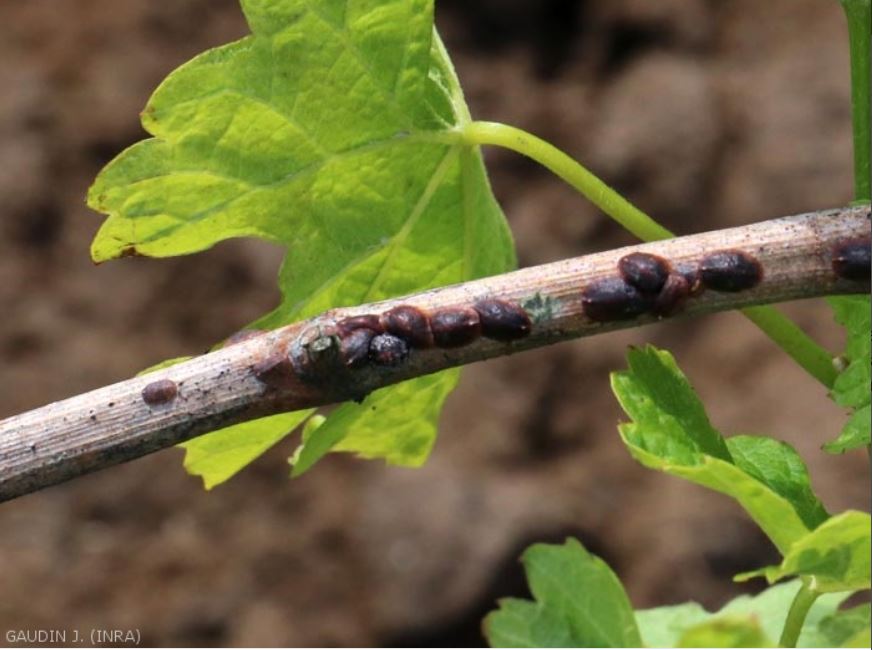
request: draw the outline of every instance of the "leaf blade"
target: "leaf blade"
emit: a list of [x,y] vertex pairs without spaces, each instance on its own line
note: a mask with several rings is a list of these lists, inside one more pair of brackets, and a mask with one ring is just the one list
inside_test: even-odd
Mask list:
[[808,578],[812,589],[822,593],[860,590],[870,588],[870,556],[872,552],[872,521],[869,514],[857,511],[846,511],[830,519],[791,546],[781,564],[742,574],[736,578],[744,580],[754,577],[764,577],[771,583],[790,575],[796,575]]
[[497,646],[507,642],[516,647],[617,647],[640,646],[641,640],[629,600],[618,578],[602,560],[588,553],[577,540],[569,539],[562,545],[534,544],[521,556],[535,602],[513,599],[502,601],[499,608],[485,619],[485,629],[490,645]]
[[[710,424],[701,404],[670,354],[649,346],[642,350],[631,350],[628,354],[629,370],[611,374],[612,388],[622,407],[633,420],[618,427],[622,440],[636,460],[647,467],[668,473],[720,492],[737,500],[784,554],[794,542],[807,534],[811,525],[816,525],[827,516],[811,489],[805,466],[793,450],[785,444],[748,436],[733,437],[730,443]],[[690,415],[675,414],[683,405],[690,404]]]
[[[229,237],[260,237],[289,248],[279,274],[282,303],[255,325],[274,328],[334,307],[358,304],[510,270],[515,264],[511,233],[489,187],[479,150],[464,144],[458,129],[470,118],[453,68],[433,26],[433,0],[368,0],[350,4],[340,0],[243,0],[242,7],[253,34],[199,55],[170,74],[151,96],[141,120],[152,137],[123,152],[100,173],[89,191],[89,206],[109,215],[92,243],[92,255],[97,262],[129,255],[170,256],[201,251]],[[387,409],[395,420],[421,417],[403,403],[404,389],[396,388],[377,418],[364,414],[345,419],[349,427],[336,449],[372,454],[371,436]],[[420,463],[420,455],[400,453],[408,441],[398,436],[392,451],[385,442],[382,455],[393,462]],[[438,409],[427,409],[416,437],[433,437]]]
[[870,369],[870,339],[872,332],[869,296],[834,296],[827,299],[834,313],[836,321],[846,329],[846,346],[843,358],[847,361],[847,365],[837,377],[830,395],[837,404],[851,408],[853,412],[837,439],[824,445],[823,449],[830,453],[840,453],[869,445],[872,441],[872,421],[870,421],[870,404],[872,400],[870,389],[870,377],[872,373]]
[[193,439],[179,445],[185,452],[184,466],[188,473],[202,478],[205,489],[209,490],[226,481],[288,435],[311,414],[311,409],[281,414],[248,422],[218,430]]

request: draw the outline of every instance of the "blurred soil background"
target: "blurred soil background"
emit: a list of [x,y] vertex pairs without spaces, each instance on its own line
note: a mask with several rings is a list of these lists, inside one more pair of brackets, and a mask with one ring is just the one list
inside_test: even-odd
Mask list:
[[[631,460],[616,435],[619,411],[608,387],[608,371],[623,367],[626,345],[650,342],[671,349],[705,400],[715,424],[726,432],[766,432],[795,444],[810,466],[815,488],[831,511],[869,506],[868,462],[861,452],[830,458],[818,448],[836,435],[845,417],[817,385],[739,315],[726,314],[579,341],[470,367],[445,411],[435,452],[425,467],[414,471],[336,456],[299,480],[288,482],[286,458],[296,444],[289,439],[229,483],[207,494],[181,467],[182,451],[173,449],[0,506],[0,629],[140,629],[143,645],[479,645],[481,617],[499,597],[526,593],[518,556],[527,543],[576,536],[617,570],[637,608],[696,599],[711,609],[756,586],[732,584],[732,574],[775,560],[775,551],[733,502],[688,484],[644,469]],[[846,28],[836,0],[576,0],[438,0],[436,17],[477,118],[505,121],[537,133],[568,151],[669,227],[688,234],[846,203],[852,198]],[[0,13],[0,418],[125,378],[162,359],[201,352],[272,307],[278,298],[273,277],[283,252],[257,241],[226,242],[201,255],[158,261],[131,258],[94,267],[87,250],[101,219],[84,206],[85,191],[99,169],[124,147],[144,137],[137,114],[165,74],[200,51],[242,36],[247,30],[235,0],[76,0],[4,0]],[[547,171],[508,151],[486,151],[494,188],[517,238],[520,262],[529,265],[624,245],[633,240]],[[786,306],[808,331],[837,351],[842,341],[822,300]]]

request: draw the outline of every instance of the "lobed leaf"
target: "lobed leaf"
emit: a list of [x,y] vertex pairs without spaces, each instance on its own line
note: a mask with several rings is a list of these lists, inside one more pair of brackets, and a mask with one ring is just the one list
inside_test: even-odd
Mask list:
[[843,356],[849,363],[836,379],[831,395],[838,405],[851,408],[853,413],[837,439],[824,445],[824,450],[831,453],[842,453],[849,450],[869,445],[872,441],[870,418],[870,402],[872,398],[870,391],[870,339],[872,333],[870,326],[870,296],[839,296],[828,298],[836,319],[846,330],[847,335],[846,348]]
[[[432,0],[320,0],[242,0],[252,35],[203,53],[169,75],[152,96],[142,114],[143,127],[154,137],[131,146],[105,167],[89,190],[89,206],[108,215],[92,244],[95,262],[136,254],[159,257],[194,253],[230,237],[261,237],[289,249],[279,274],[282,303],[255,326],[276,327],[336,307],[363,303],[506,271],[515,265],[511,235],[489,187],[479,150],[464,144],[460,130],[470,118],[450,62],[434,30]],[[397,386],[371,399],[380,405],[375,411],[343,406],[328,418],[325,431],[341,442],[341,449],[418,465],[432,445],[439,407],[456,382],[456,373],[441,373],[428,381],[435,406],[407,399],[412,388]],[[209,436],[185,444],[199,461],[188,465],[212,485],[235,473],[242,455],[228,456]],[[402,421],[413,442],[383,434],[385,422]],[[225,430],[220,437],[246,436],[260,425]],[[300,457],[318,458],[331,448],[319,434],[319,448]]]
[[710,423],[697,396],[669,353],[649,346],[643,349],[631,349],[628,354],[629,371],[611,374],[612,388],[625,412],[633,418],[633,422],[619,425],[620,435],[633,456],[645,466],[683,478],[735,498],[783,553],[828,516],[812,492],[806,467],[794,450],[788,444],[750,436],[738,436],[727,441]]
[[484,627],[488,642],[495,647],[638,647],[642,643],[629,600],[618,578],[602,560],[588,553],[577,540],[569,539],[562,545],[535,544],[525,552],[522,559],[535,602],[510,598],[500,602],[500,608],[486,617]]
[[767,567],[737,576],[736,580],[746,580],[753,577],[764,577],[771,583],[791,575],[801,576],[809,579],[811,588],[818,592],[831,592],[852,591],[870,588],[870,565],[872,520],[867,512],[848,511],[833,517],[792,545],[780,565]]
[[[802,584],[800,579],[773,586],[753,596],[744,595],[732,600],[717,612],[711,613],[695,602],[636,611],[636,619],[645,645],[651,647],[675,647],[688,629],[710,621],[724,618],[753,619],[759,622],[760,629],[767,639],[779,638],[793,600]],[[797,647],[814,647],[819,639],[819,627],[823,622],[836,615],[840,604],[849,595],[845,594],[825,594],[817,599],[808,612]]]

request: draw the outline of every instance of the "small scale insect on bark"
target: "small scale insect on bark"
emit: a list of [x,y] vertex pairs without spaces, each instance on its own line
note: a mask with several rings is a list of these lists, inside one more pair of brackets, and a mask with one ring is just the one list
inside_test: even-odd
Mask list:
[[726,250],[712,253],[704,257],[701,262],[699,271],[702,282],[707,288],[717,291],[726,292],[737,292],[749,289],[759,284],[763,276],[763,271],[758,261],[745,252],[734,250]]
[[373,337],[370,343],[368,357],[377,365],[388,367],[395,367],[403,363],[409,357],[409,345],[402,339],[392,334],[378,334]]
[[662,258],[652,254],[636,252],[623,256],[618,262],[618,269],[624,281],[645,293],[657,293],[663,288],[670,273],[670,264]]
[[698,265],[686,262],[675,265],[674,273],[680,275],[686,280],[690,296],[696,296],[702,293],[705,289],[700,276]]
[[461,347],[470,343],[481,336],[481,326],[478,312],[472,308],[460,307],[441,309],[432,314],[430,320],[430,325],[436,345],[441,348],[452,348]]
[[379,321],[384,331],[399,337],[403,339],[413,347],[423,349],[433,347],[434,339],[428,317],[418,308],[408,305],[400,305],[383,313]]
[[832,257],[832,266],[835,273],[842,278],[854,281],[864,281],[869,282],[872,274],[872,264],[870,264],[870,254],[872,254],[872,242],[869,237],[861,237],[839,243],[834,247]]
[[672,315],[679,311],[684,305],[687,299],[691,294],[690,284],[684,275],[677,273],[670,273],[664,285],[655,298],[652,309],[653,313],[663,317]]
[[621,278],[613,277],[594,281],[582,289],[582,303],[585,315],[592,320],[602,322],[632,319],[648,311],[653,306],[653,297],[644,294]]
[[368,329],[376,333],[381,333],[384,331],[380,323],[379,317],[375,315],[362,315],[345,318],[336,324],[336,330],[340,336],[344,336],[358,329]]
[[515,303],[499,299],[485,299],[475,303],[474,308],[479,317],[482,336],[499,341],[508,342],[523,338],[530,334],[532,327],[531,319],[527,311]]
[[167,379],[161,379],[150,383],[143,388],[141,395],[144,402],[151,406],[163,405],[173,401],[176,397],[178,393],[178,387],[174,381]]
[[376,332],[368,328],[361,327],[352,331],[342,338],[340,342],[340,357],[346,367],[352,368],[356,368],[364,365],[368,358],[371,343],[376,334]]

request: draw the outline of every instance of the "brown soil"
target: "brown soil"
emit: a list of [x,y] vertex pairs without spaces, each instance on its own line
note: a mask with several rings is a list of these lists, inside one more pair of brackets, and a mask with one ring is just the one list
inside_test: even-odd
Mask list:
[[[811,467],[814,485],[830,510],[869,506],[867,461],[861,453],[829,458],[818,447],[836,434],[844,418],[819,387],[738,314],[725,314],[584,340],[468,368],[446,411],[434,457],[419,471],[333,456],[300,481],[288,482],[285,459],[294,445],[288,440],[224,487],[208,494],[180,468],[181,451],[164,452],[0,506],[0,629],[137,628],[146,645],[480,645],[479,620],[498,597],[525,593],[517,556],[528,543],[573,535],[615,567],[639,608],[694,599],[712,608],[752,586],[731,583],[732,574],[776,559],[773,548],[733,503],[717,495],[642,468],[628,457],[614,430],[620,414],[608,386],[608,371],[621,367],[626,345],[649,342],[672,349],[724,432],[764,432],[794,443]],[[477,117],[512,123],[555,141],[677,232],[695,232],[848,202],[851,186],[846,30],[838,3],[819,0],[497,1],[440,0],[438,21]],[[234,0],[27,1],[0,4],[0,308],[0,418],[118,380],[167,357],[200,352],[276,304],[274,276],[282,252],[254,240],[225,243],[202,255],[159,261],[127,259],[95,268],[87,248],[101,219],[82,205],[86,188],[100,167],[122,148],[144,136],[136,117],[152,89],[169,71],[196,53],[246,33]],[[517,238],[521,263],[527,265],[622,245],[632,239],[550,174],[510,152],[487,151],[493,183]],[[822,301],[788,305],[787,312],[835,350],[841,342]]]

